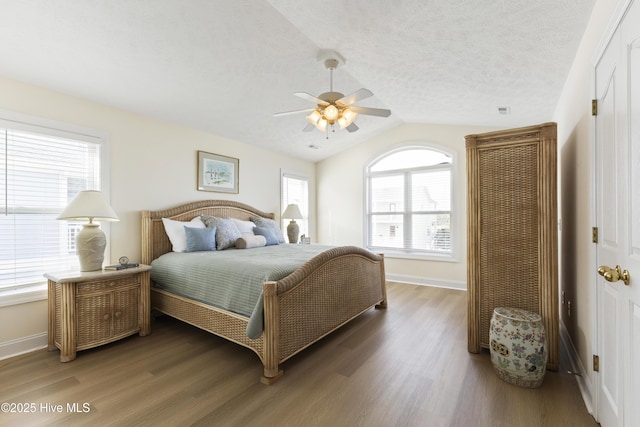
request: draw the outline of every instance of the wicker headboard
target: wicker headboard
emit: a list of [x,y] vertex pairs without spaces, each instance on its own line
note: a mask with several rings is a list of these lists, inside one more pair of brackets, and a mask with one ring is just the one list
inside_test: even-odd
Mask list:
[[141,211],[142,225],[141,229],[142,239],[142,256],[141,260],[143,264],[149,264],[161,255],[172,251],[172,246],[166,233],[161,218],[167,218],[180,221],[188,221],[199,215],[208,215],[227,218],[235,218],[248,221],[251,216],[258,216],[275,220],[275,214],[263,212],[253,207],[239,202],[224,200],[203,200],[173,207],[169,209],[157,211]]

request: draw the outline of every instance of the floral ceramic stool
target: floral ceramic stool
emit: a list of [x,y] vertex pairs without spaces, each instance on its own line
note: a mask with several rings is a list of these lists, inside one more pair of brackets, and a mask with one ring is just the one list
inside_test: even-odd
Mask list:
[[536,388],[542,384],[546,370],[547,356],[546,337],[543,323],[540,315],[523,309],[500,307],[494,310],[490,326],[490,350],[492,363],[497,374],[502,380],[518,386],[529,388]]

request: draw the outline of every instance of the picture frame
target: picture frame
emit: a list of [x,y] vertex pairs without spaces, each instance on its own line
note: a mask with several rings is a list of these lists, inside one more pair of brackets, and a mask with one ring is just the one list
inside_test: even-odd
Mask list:
[[198,164],[197,189],[200,191],[206,191],[228,193],[239,193],[239,159],[212,153],[201,151],[197,151]]

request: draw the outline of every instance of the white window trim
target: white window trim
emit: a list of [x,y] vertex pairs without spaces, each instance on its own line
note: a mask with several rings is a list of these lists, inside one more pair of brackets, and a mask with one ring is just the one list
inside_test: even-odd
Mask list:
[[[375,248],[375,252],[382,252],[386,257],[390,258],[420,260],[447,262],[459,262],[460,258],[458,224],[457,188],[456,184],[458,165],[458,159],[457,152],[452,148],[425,141],[408,141],[389,147],[370,158],[363,168],[363,181],[365,185],[364,191],[363,210],[365,218],[363,222],[363,247],[368,248],[369,234],[369,221],[368,210],[370,194],[369,170],[371,165],[383,158],[398,152],[413,148],[424,149],[429,149],[441,152],[451,156],[451,216],[450,220],[451,224],[451,254],[426,253],[414,252],[410,250],[395,249],[387,248]],[[465,232],[461,230],[460,233]]]
[[[100,188],[108,203],[110,202],[109,175],[109,140],[106,132],[58,121],[0,109],[0,126],[12,128],[66,138],[78,139],[89,142],[98,143],[100,147]],[[38,301],[47,299],[47,283],[43,277],[43,283],[36,285],[16,289],[0,290],[0,307],[8,306]],[[105,252],[105,259],[110,259],[110,227],[109,222],[101,223],[101,228],[106,235],[107,245]]]

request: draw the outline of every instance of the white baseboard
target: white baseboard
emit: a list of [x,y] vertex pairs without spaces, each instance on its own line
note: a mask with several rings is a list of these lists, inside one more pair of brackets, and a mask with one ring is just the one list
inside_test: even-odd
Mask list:
[[393,274],[386,274],[386,279],[389,281],[399,282],[412,284],[437,287],[460,290],[467,290],[466,282],[447,280],[427,278],[427,277],[412,276]]
[[48,332],[44,332],[39,334],[29,336],[1,343],[0,344],[0,360],[6,359],[27,353],[45,348],[48,346]]
[[589,372],[583,365],[579,357],[576,349],[570,337],[567,329],[564,323],[560,320],[560,338],[562,342],[562,346],[567,353],[571,369],[570,371],[581,374],[575,376],[588,413],[592,415],[594,414],[593,405],[593,386]]

